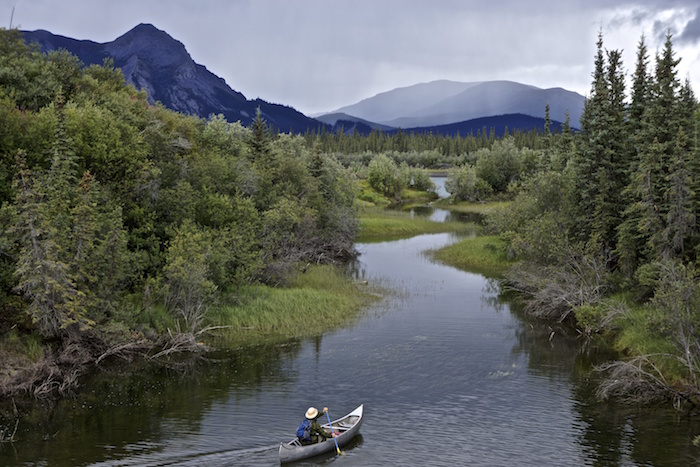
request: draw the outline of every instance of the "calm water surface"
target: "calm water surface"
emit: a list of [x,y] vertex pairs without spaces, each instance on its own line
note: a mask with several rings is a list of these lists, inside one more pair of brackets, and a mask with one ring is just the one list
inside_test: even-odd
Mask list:
[[357,325],[312,339],[221,353],[211,362],[198,364],[184,371],[161,369],[134,375],[99,374],[76,399],[30,410],[24,407],[17,442],[0,446],[0,465],[93,466],[141,465],[216,466],[278,466],[277,445],[291,438],[308,405],[327,406],[336,418],[364,402],[367,415],[361,433],[339,458],[334,454],[297,465],[375,466],[414,465],[534,466],[629,465],[638,466],[697,465],[700,454],[691,445],[692,436],[700,433],[700,424],[666,409],[638,409],[595,401],[590,365],[610,357],[593,349],[582,351],[580,342],[565,329],[529,320],[500,296],[497,285],[483,277],[432,262],[424,252],[456,241],[452,234],[436,234],[405,240],[358,245],[361,256],[351,269],[356,278],[391,288],[388,298],[370,308]]

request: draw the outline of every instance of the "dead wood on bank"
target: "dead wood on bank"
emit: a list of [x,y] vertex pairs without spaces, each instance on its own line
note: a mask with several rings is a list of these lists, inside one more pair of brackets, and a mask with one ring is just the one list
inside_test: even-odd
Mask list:
[[[671,401],[677,410],[695,408],[700,397],[698,389],[689,385],[680,386],[669,383],[658,366],[652,360],[660,355],[645,355],[635,357],[626,361],[616,361],[597,366],[596,370],[605,373],[605,377],[598,387],[596,393],[597,397],[603,400],[614,398],[623,402],[642,405],[660,402]],[[669,357],[665,355],[661,357]]]
[[535,317],[554,320],[561,322],[567,319],[575,307],[585,304],[594,304],[599,302],[609,287],[605,265],[605,261],[571,253],[562,259],[562,264],[554,266],[545,266],[527,263],[516,265],[505,276],[505,288],[515,291],[527,297],[526,311]]
[[71,395],[78,389],[85,375],[109,362],[122,361],[131,362],[139,360],[160,362],[171,366],[168,360],[176,354],[185,354],[200,355],[210,349],[196,338],[204,331],[197,333],[170,333],[155,340],[141,338],[109,346],[95,336],[72,339],[63,343],[56,349],[48,349],[42,358],[33,363],[5,362],[0,372],[0,400],[17,396],[28,396],[38,399],[49,399]]

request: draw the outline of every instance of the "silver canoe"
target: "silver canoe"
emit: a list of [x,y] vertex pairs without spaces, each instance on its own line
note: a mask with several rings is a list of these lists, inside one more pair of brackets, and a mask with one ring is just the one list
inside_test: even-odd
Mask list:
[[[279,455],[281,463],[291,462],[319,455],[332,450],[336,450],[335,440],[340,447],[347,443],[359,432],[363,419],[363,405],[361,405],[343,417],[331,422],[333,432],[340,433],[336,438],[331,438],[319,443],[308,445],[302,445],[296,437],[290,442],[280,444]],[[320,426],[330,433],[328,423],[327,423]]]

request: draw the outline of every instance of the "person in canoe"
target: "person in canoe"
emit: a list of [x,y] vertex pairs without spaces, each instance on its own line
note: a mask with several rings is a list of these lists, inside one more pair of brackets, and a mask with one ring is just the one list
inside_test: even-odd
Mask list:
[[310,407],[306,412],[304,421],[299,426],[297,430],[297,436],[302,444],[306,445],[321,442],[332,436],[319,425],[318,418],[327,412],[328,408],[324,407],[321,413],[314,407]]

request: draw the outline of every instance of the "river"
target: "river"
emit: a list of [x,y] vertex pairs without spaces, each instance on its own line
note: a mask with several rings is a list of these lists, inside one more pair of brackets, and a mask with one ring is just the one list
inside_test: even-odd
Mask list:
[[385,299],[368,308],[353,326],[306,340],[239,349],[214,355],[211,359],[182,369],[155,369],[134,374],[98,373],[74,399],[36,406],[23,414],[15,443],[0,444],[0,465],[91,466],[156,465],[201,466],[278,466],[277,445],[291,438],[308,405],[328,406],[332,417],[339,417],[364,402],[366,418],[360,434],[338,457],[334,454],[297,465],[375,466],[473,465],[478,466],[545,466],[619,465],[642,466],[697,465],[700,454],[690,441],[700,430],[700,424],[666,408],[635,408],[594,399],[595,376],[590,367],[611,357],[605,351],[583,346],[572,330],[529,319],[502,294],[494,281],[431,261],[426,252],[458,240],[454,234],[434,234],[402,240],[358,244],[359,258],[350,269],[355,277],[390,290]]

